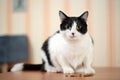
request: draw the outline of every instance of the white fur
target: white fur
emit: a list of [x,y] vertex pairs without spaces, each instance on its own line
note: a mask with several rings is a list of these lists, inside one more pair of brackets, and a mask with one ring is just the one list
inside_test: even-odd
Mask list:
[[11,72],[21,71],[23,68],[24,63],[17,63],[19,64],[15,64],[11,70]]
[[[93,45],[91,39],[91,38],[88,33],[87,33],[83,35],[79,33],[76,29],[76,24],[75,22],[71,30],[62,31],[59,33],[57,33],[50,38],[49,42],[49,46],[50,56],[52,61],[55,66],[55,68],[51,69],[49,64],[48,63],[45,53],[42,50],[42,56],[46,63],[46,70],[50,72],[55,72],[59,71],[65,73],[79,73],[90,74],[94,74],[95,72],[93,68],[91,66],[92,61],[93,57]],[[75,34],[73,37],[72,33],[76,33]],[[84,65],[84,66],[82,65],[83,63]]]

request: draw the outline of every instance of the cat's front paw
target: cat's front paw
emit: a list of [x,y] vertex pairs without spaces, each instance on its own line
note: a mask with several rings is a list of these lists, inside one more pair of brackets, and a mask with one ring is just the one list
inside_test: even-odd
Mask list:
[[55,69],[47,69],[47,72],[57,72],[57,70]]
[[86,75],[93,74],[95,74],[95,70],[92,68],[82,68],[77,71],[75,72],[80,73],[82,73]]
[[53,67],[49,67],[48,69],[47,67],[47,72],[57,72],[57,69]]
[[71,68],[66,67],[66,69],[64,66],[63,73],[74,73],[74,70]]

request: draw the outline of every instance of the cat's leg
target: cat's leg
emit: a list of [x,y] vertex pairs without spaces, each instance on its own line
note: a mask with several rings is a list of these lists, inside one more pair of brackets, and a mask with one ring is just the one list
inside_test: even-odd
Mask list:
[[48,62],[47,56],[46,56],[44,51],[41,50],[41,55],[44,62],[45,60],[45,66],[44,66],[46,71],[49,72],[57,72],[56,68],[55,67],[50,65]]
[[93,58],[92,54],[89,54],[84,58],[82,66],[78,69],[76,71],[77,73],[90,74],[95,74],[95,70],[93,69],[91,65],[92,63]]
[[74,73],[74,70],[69,63],[63,56],[59,56],[58,60],[60,65],[62,68],[63,73]]
[[58,72],[62,72],[62,69],[57,59],[57,57],[54,57],[52,60],[53,63],[57,71]]
[[48,72],[57,72],[57,69],[53,66],[52,66],[47,63],[45,65],[45,70]]

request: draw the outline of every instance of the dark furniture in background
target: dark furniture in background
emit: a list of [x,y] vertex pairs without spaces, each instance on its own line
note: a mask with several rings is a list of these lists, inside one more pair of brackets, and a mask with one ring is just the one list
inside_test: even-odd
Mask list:
[[28,43],[27,36],[23,35],[19,35],[13,36],[6,35],[4,36],[0,36],[0,63],[2,67],[3,65],[3,67],[2,71],[5,72],[6,71],[5,68],[8,68],[6,67],[8,63],[14,63],[24,61],[28,58]]

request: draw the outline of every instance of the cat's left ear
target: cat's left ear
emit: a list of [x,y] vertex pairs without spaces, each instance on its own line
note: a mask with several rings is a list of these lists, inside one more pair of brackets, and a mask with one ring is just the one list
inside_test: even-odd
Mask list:
[[64,13],[61,11],[59,11],[59,15],[61,22],[67,18],[69,17]]
[[88,15],[88,11],[86,11],[78,18],[84,19],[82,20],[87,21]]

